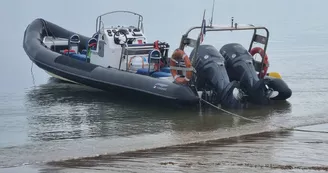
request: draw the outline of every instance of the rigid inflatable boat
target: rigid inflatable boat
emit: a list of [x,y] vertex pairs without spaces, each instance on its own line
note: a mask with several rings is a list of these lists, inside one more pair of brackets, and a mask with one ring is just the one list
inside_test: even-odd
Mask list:
[[[96,31],[92,37],[88,37],[65,29],[41,18],[36,19],[27,27],[25,32],[23,46],[30,59],[39,67],[54,77],[71,82],[109,91],[113,90],[124,93],[133,94],[136,92],[159,97],[180,102],[193,103],[200,101],[198,95],[187,85],[182,85],[173,82],[173,78],[167,65],[169,47],[169,43],[159,42],[155,42],[149,43],[144,33],[143,22],[143,16],[139,14],[129,11],[113,11],[98,16],[96,20]],[[104,23],[111,19],[112,15],[118,16],[119,15],[125,16],[129,15],[129,23],[122,18],[122,23],[126,22],[127,26],[115,26],[111,23]],[[162,63],[162,68],[154,70],[157,63]],[[135,21],[130,20],[135,18]]]
[[[143,16],[132,11],[113,11],[98,16],[96,20],[96,31],[91,38],[65,29],[55,24],[40,18],[36,19],[26,28],[23,41],[23,46],[26,53],[35,64],[52,76],[70,82],[89,86],[107,91],[118,91],[124,94],[130,94],[133,98],[135,93],[182,103],[197,104],[202,99],[215,104],[220,104],[226,107],[239,107],[249,102],[257,104],[267,104],[271,100],[285,100],[291,96],[291,91],[278,75],[274,78],[267,74],[267,61],[265,53],[268,37],[261,36],[255,33],[259,29],[268,29],[261,27],[249,26],[245,27],[229,26],[205,26],[204,21],[202,26],[193,27],[182,36],[179,48],[174,51],[170,58],[168,54],[170,47],[168,43],[156,41],[150,43],[144,34],[143,21]],[[188,37],[189,31],[196,29],[209,31],[255,30],[251,45],[254,41],[265,44],[262,54],[264,58],[262,62],[255,62],[249,52],[255,51],[250,47],[248,51],[238,44],[234,43],[225,45],[219,51],[213,45],[200,45],[200,35],[197,40]],[[110,22],[106,24],[104,19],[114,14],[122,14],[136,17],[135,23],[129,23],[122,18],[122,23],[126,22],[125,25],[116,25]],[[194,48],[189,56],[183,50],[188,46]],[[255,71],[264,71],[259,74]],[[274,96],[273,91],[278,92]]]

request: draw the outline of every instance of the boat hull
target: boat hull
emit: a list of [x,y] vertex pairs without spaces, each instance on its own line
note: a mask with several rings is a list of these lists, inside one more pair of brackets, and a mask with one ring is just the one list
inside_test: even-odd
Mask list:
[[[199,96],[193,92],[192,89],[186,86],[173,83],[169,81],[119,70],[114,68],[108,68],[92,64],[69,57],[53,51],[46,47],[42,41],[45,36],[52,36],[60,38],[68,38],[75,33],[67,30],[50,22],[40,19],[36,19],[26,28],[23,41],[23,47],[30,60],[34,62],[37,66],[51,74],[53,76],[64,79],[71,82],[85,85],[107,91],[118,90],[124,94],[128,91],[136,92],[162,98],[176,101],[180,103],[189,103],[193,104],[199,102]],[[81,45],[78,47],[84,47],[83,43],[87,43],[90,38],[79,34],[81,41]]]

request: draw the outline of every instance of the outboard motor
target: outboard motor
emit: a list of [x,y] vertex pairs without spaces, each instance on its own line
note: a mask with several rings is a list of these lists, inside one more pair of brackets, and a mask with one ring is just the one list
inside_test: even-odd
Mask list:
[[[211,91],[214,93],[210,95],[212,104],[221,104],[221,106],[233,108],[242,108],[244,101],[243,97],[241,93],[238,94],[239,90],[238,89],[238,82],[234,81],[230,82],[225,66],[225,60],[219,52],[214,46],[210,45],[199,45],[197,56],[193,64],[197,72],[196,75],[196,85],[199,90]],[[190,57],[192,58],[195,53],[195,49],[191,52]]]
[[265,80],[259,78],[254,67],[253,62],[253,58],[245,48],[241,45],[237,43],[232,43],[224,45],[221,49],[220,52],[225,59],[226,63],[227,69],[228,74],[231,81],[235,80],[240,81],[240,86],[247,96],[247,100],[252,103],[257,104],[268,104],[270,100],[268,95],[270,90],[265,86]]

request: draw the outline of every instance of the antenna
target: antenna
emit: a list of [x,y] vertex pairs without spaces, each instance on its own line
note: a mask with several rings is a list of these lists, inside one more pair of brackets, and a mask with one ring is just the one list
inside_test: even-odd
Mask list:
[[198,48],[202,41],[203,41],[204,35],[206,32],[206,23],[205,16],[206,10],[204,10],[202,22],[201,26],[201,30],[198,36],[195,47],[194,50],[195,48],[195,52],[192,58],[191,57],[191,62],[193,66],[194,64],[193,65],[194,61],[198,54]]
[[213,0],[212,11],[212,13],[210,21],[210,26],[212,27],[213,20],[214,12],[215,0]]

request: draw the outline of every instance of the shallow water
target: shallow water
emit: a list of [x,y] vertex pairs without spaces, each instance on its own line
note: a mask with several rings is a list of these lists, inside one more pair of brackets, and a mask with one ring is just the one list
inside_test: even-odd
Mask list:
[[[150,150],[146,150],[127,153],[123,153],[119,155],[111,155],[60,162],[53,162],[48,165],[57,166],[57,168],[44,168],[44,170],[51,171],[58,169],[62,172],[74,172],[82,168],[88,167],[98,172],[113,171],[118,171],[124,167],[124,171],[141,172],[145,170],[153,172],[157,171],[174,172],[234,172],[240,170],[258,171],[258,170],[266,172],[285,171],[301,172],[304,171],[328,171],[328,167],[326,159],[328,155],[321,152],[327,149],[328,141],[324,139],[327,134],[315,134],[310,137],[306,134],[297,132],[271,132],[245,136],[193,144],[178,146],[174,146]],[[325,126],[319,126],[324,128],[328,130]],[[307,161],[303,160],[305,156]]]
[[[0,20],[3,26],[0,33],[5,42],[0,43],[4,57],[0,70],[1,83],[0,98],[0,172],[158,172],[308,172],[327,171],[328,159],[326,134],[294,131],[275,133],[260,133],[276,130],[277,126],[294,127],[316,130],[328,131],[327,105],[328,87],[327,67],[328,63],[328,37],[325,1],[283,1],[265,2],[257,0],[247,1],[217,1],[214,23],[230,23],[230,17],[234,16],[236,22],[268,26],[270,33],[270,40],[268,51],[270,62],[270,71],[279,71],[294,93],[288,101],[263,108],[251,107],[245,110],[230,110],[233,112],[259,121],[259,123],[252,123],[221,112],[212,108],[201,109],[195,108],[178,108],[138,98],[131,98],[121,93],[109,93],[52,79],[43,71],[36,66],[32,66],[22,47],[22,39],[25,27],[38,16],[85,35],[92,35],[95,30],[95,20],[98,14],[119,8],[108,1],[101,1],[104,5],[99,6],[99,10],[92,13],[73,13],[62,6],[76,6],[75,1],[49,1],[53,9],[60,8],[59,13],[49,12],[49,8],[44,8],[44,1],[38,0],[31,2],[20,0],[12,0],[0,6]],[[207,16],[209,16],[212,2],[194,1],[171,1],[155,2],[145,1],[130,1],[126,4],[119,3],[121,9],[126,9],[141,12],[145,18],[146,33],[150,40],[168,41],[173,49],[178,46],[181,35],[192,25],[200,25],[203,9],[207,7]],[[236,33],[225,32],[215,36],[209,32],[205,38],[205,43],[210,43],[219,47],[226,43],[239,41],[246,46],[251,36],[248,32]],[[79,9],[89,9],[90,1],[79,1]],[[182,6],[188,8],[192,13],[181,13]],[[263,8],[254,9],[254,4],[263,4]],[[160,13],[156,6],[167,10]],[[72,22],[72,18],[80,18],[76,22]],[[169,26],[165,21],[172,21]]]

